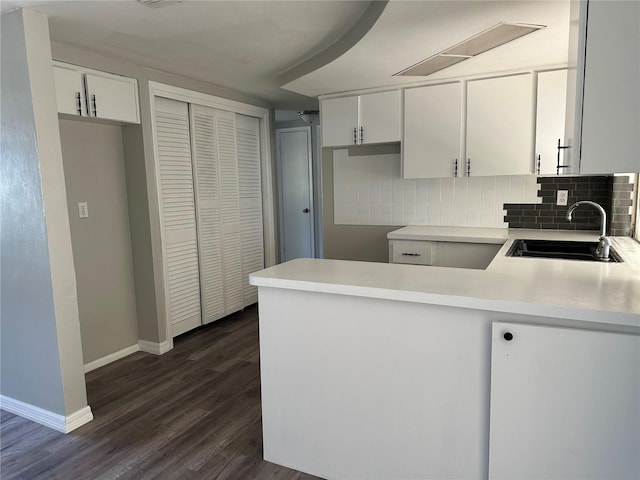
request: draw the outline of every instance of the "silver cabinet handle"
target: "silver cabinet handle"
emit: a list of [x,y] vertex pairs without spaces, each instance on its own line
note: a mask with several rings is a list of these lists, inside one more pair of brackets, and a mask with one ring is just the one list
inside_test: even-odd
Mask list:
[[400,254],[403,256],[408,256],[417,257],[422,255],[418,253],[408,253],[407,252]]
[[81,93],[79,92],[76,93],[76,97],[77,109],[78,115],[82,115],[81,100]]

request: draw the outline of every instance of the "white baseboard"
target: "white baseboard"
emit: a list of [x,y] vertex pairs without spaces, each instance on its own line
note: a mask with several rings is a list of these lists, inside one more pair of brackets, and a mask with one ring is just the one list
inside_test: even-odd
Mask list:
[[68,433],[89,422],[93,419],[91,408],[87,406],[67,416],[61,415],[12,398],[4,395],[0,395],[0,408],[6,411],[35,422],[63,433]]
[[160,343],[152,342],[144,340],[139,340],[138,342],[139,350],[149,353],[157,355],[161,355],[167,352],[172,349],[167,341]]
[[96,360],[88,363],[84,365],[84,372],[87,373],[91,371],[106,365],[127,356],[140,350],[139,344],[135,344]]

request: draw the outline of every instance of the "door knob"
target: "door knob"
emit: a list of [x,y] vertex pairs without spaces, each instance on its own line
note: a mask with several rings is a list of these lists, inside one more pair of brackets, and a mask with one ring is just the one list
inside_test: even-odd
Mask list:
[[310,209],[309,211],[309,208],[305,208],[301,211],[304,213],[309,213]]

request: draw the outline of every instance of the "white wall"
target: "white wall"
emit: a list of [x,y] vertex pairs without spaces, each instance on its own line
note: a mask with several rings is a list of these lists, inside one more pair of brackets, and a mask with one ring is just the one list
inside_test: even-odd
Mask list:
[[538,186],[535,175],[455,178],[421,179],[402,179],[401,174],[401,157],[399,153],[349,156],[348,149],[340,149],[333,152],[334,170],[334,223],[345,225],[431,225],[505,228],[503,203],[540,203],[541,199],[537,197]]

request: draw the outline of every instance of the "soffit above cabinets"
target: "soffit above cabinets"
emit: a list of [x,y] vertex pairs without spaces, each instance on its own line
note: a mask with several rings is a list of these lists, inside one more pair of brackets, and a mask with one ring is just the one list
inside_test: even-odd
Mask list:
[[[544,67],[561,67],[567,65],[569,40],[570,4],[568,0],[549,1],[525,0],[469,1],[435,1],[392,1],[387,4],[377,20],[357,43],[339,57],[310,72],[294,78],[293,70],[282,75],[287,81],[282,88],[310,96],[316,96],[399,85],[426,80],[445,80],[477,75],[494,74]],[[464,42],[477,36],[479,32],[508,33],[513,24],[522,24],[532,27],[535,31],[474,56],[478,51],[499,43],[490,34],[480,42]],[[435,67],[425,71],[428,75],[409,78],[394,75],[444,52],[448,55],[434,58]],[[491,32],[498,25],[502,28]],[[539,30],[535,26],[546,26]],[[463,51],[462,47],[472,47]]]

